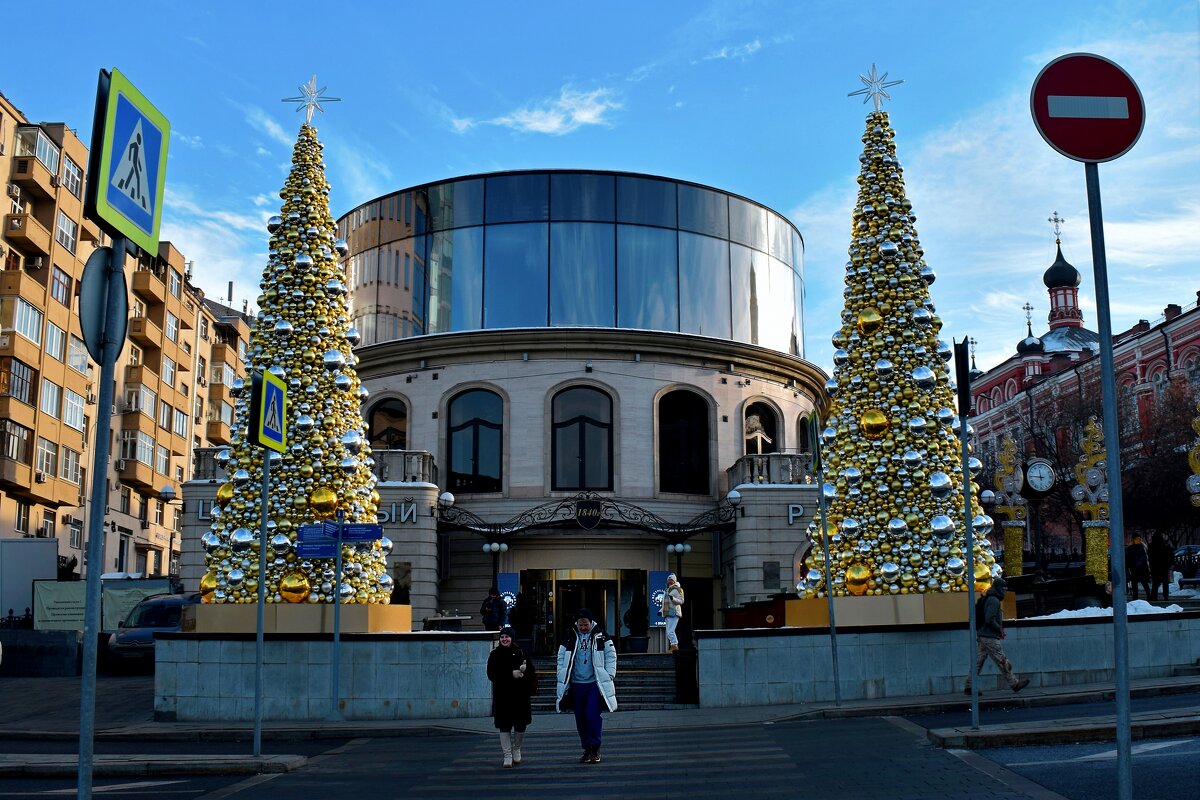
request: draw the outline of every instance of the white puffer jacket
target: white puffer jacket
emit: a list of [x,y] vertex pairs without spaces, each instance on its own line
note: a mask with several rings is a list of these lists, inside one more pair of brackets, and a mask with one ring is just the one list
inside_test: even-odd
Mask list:
[[[609,710],[615,712],[618,706],[615,689],[617,658],[615,647],[611,639],[594,623],[588,635],[592,638],[592,663],[600,692]],[[572,627],[558,649],[557,658],[557,678],[556,711],[568,710],[562,707],[563,698],[569,688],[574,662],[580,641],[575,628]]]

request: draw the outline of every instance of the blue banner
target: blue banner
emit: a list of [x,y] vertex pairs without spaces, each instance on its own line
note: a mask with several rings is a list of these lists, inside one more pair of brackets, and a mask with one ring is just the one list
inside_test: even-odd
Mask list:
[[666,589],[666,580],[671,571],[650,571],[648,576],[649,618],[651,627],[666,627],[666,619],[660,615],[663,599]]
[[507,617],[515,606],[517,593],[520,591],[519,578],[519,573],[497,573],[497,586],[500,596],[504,602],[506,610],[505,614],[507,622]]

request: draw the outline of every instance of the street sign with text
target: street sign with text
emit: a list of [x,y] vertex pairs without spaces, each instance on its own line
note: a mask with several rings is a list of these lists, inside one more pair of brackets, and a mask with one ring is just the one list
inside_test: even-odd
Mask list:
[[1145,110],[1140,90],[1132,79],[1120,66],[1105,58],[1092,54],[1076,53],[1059,57],[1044,67],[1034,82],[1030,98],[1031,112],[1038,131],[1051,147],[1069,158],[1083,162],[1101,162],[1113,160],[1128,151],[1140,137],[1145,121]]

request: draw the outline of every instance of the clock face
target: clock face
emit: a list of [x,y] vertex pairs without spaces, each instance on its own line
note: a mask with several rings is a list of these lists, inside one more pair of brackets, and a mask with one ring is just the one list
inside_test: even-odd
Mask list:
[[1054,472],[1051,466],[1044,462],[1035,462],[1026,467],[1026,479],[1030,487],[1036,491],[1043,492],[1047,491],[1053,487],[1055,480]]

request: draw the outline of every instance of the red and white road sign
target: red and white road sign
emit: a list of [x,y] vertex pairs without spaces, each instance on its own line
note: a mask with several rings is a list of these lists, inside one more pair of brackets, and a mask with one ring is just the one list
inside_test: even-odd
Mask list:
[[1077,53],[1062,56],[1047,64],[1035,79],[1030,98],[1031,112],[1038,131],[1051,147],[1067,157],[1084,162],[1101,162],[1115,159],[1127,152],[1140,137],[1144,124],[1145,112],[1141,93],[1135,82],[1120,66],[1105,58],[1093,54]]

